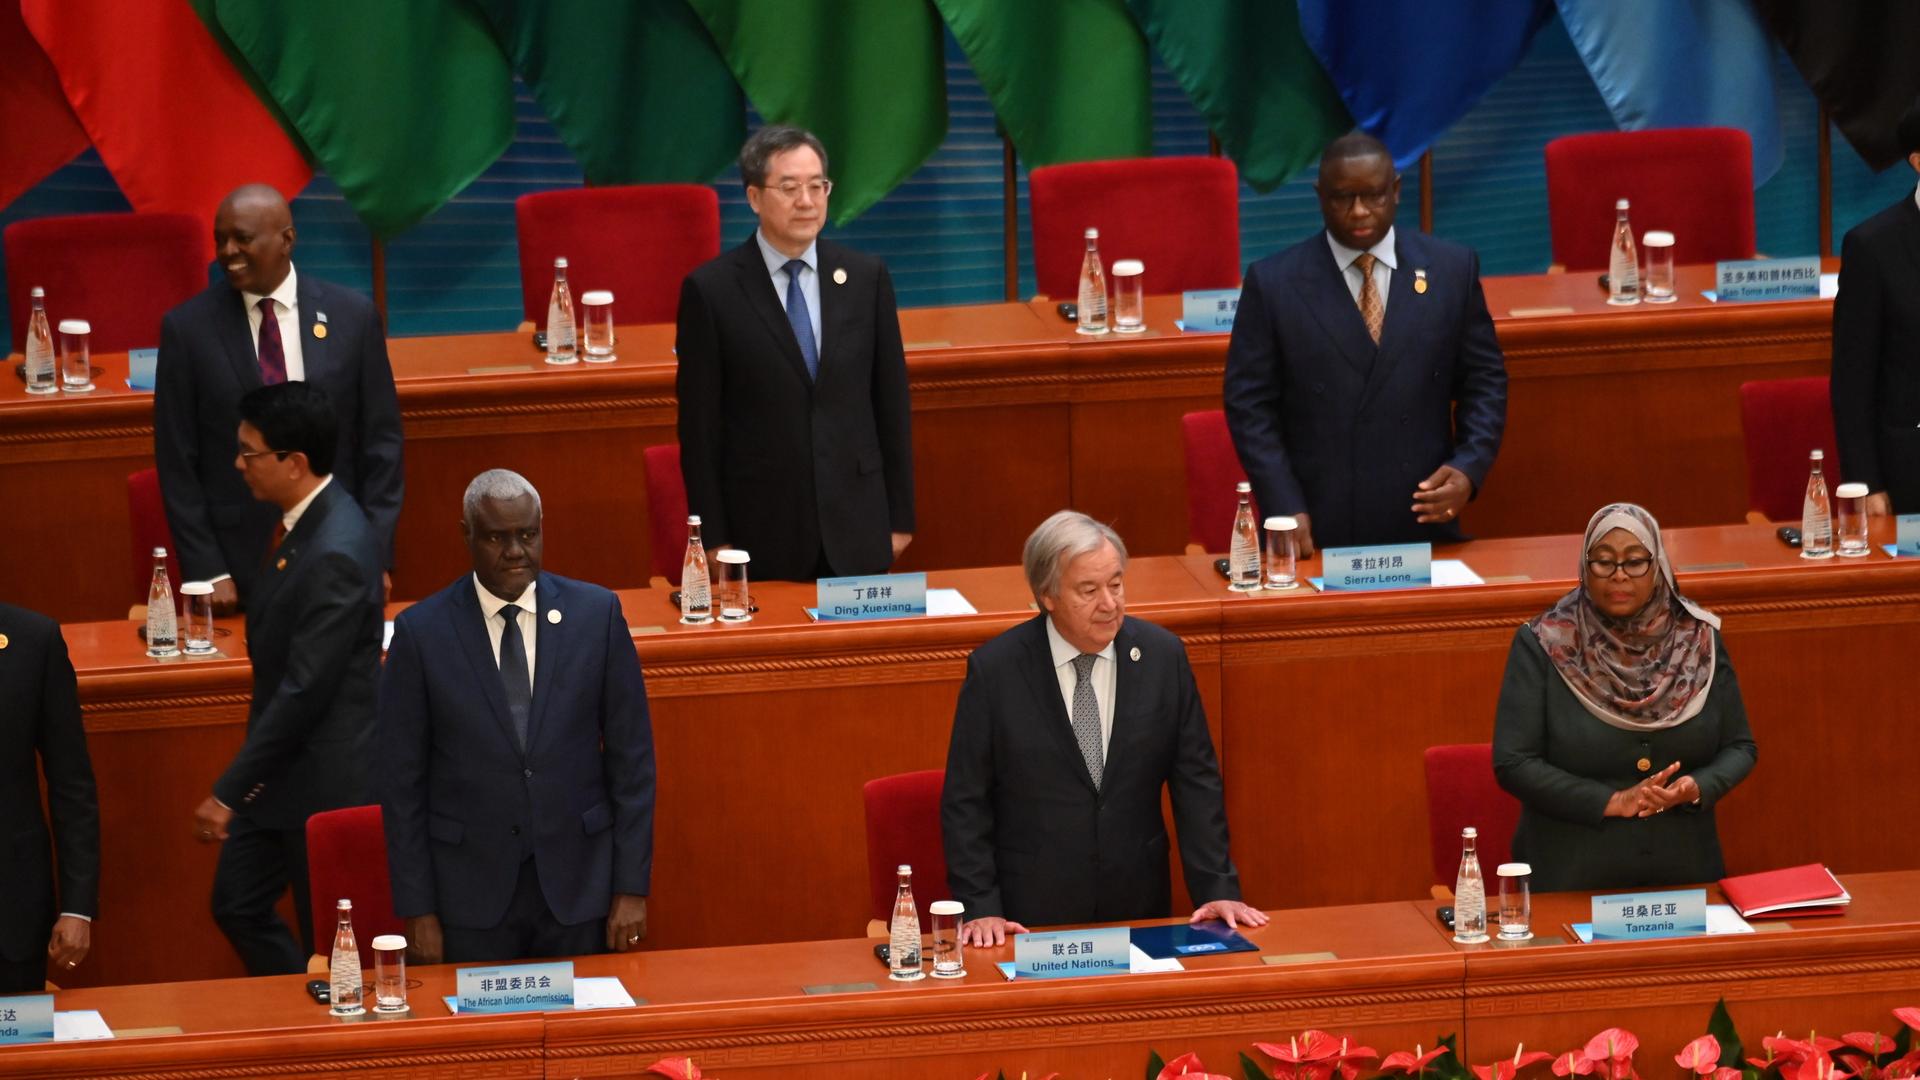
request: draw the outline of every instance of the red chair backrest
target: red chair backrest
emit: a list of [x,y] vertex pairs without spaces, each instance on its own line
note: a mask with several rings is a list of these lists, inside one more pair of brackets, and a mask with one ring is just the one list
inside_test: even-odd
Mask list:
[[1228,549],[1237,501],[1235,484],[1248,480],[1233,445],[1223,410],[1186,413],[1182,418],[1184,451],[1188,492],[1189,540],[1208,552],[1225,553]]
[[168,578],[177,598],[182,577],[165,512],[156,469],[145,469],[129,475],[127,479],[128,510],[131,527],[131,579],[129,603],[144,603],[151,581],[153,565],[152,550],[160,546],[167,550]]
[[1743,130],[1728,128],[1678,128],[1580,134],[1553,139],[1545,149],[1552,259],[1570,271],[1604,270],[1608,267],[1618,199],[1628,198],[1636,245],[1649,229],[1675,233],[1675,260],[1683,265],[1753,257],[1756,251],[1751,141]]
[[1478,832],[1476,848],[1483,875],[1490,880],[1497,865],[1510,861],[1511,841],[1521,810],[1520,802],[1497,785],[1492,766],[1491,743],[1432,746],[1426,749],[1424,759],[1430,829],[1431,857],[1435,883],[1453,887],[1461,859],[1461,829],[1472,825]]
[[1828,376],[1746,382],[1739,389],[1741,419],[1745,448],[1749,508],[1774,521],[1798,521],[1808,483],[1810,451],[1818,447],[1825,452],[1824,471],[1830,491],[1841,483],[1843,474],[1834,432]]
[[1237,171],[1229,159],[1200,156],[1110,160],[1038,167],[1029,174],[1029,192],[1037,285],[1039,292],[1064,300],[1076,297],[1088,226],[1100,229],[1099,248],[1108,275],[1117,259],[1144,260],[1144,288],[1151,295],[1236,286],[1241,279]]
[[872,918],[889,922],[897,889],[897,867],[903,863],[913,868],[913,893],[923,929],[927,924],[929,903],[950,898],[940,817],[944,771],[926,770],[888,776],[867,782],[863,788]]
[[553,281],[553,261],[561,255],[569,259],[568,277],[577,303],[586,291],[613,291],[615,319],[622,324],[663,323],[675,321],[680,285],[688,272],[719,254],[720,218],[716,192],[707,185],[660,184],[566,189],[524,195],[516,200],[516,217],[525,319],[544,327]]
[[643,454],[652,572],[675,586],[679,584],[687,541],[686,520],[689,514],[677,443],[645,447]]
[[354,932],[364,971],[371,972],[371,941],[378,935],[405,933],[405,924],[394,912],[381,806],[365,805],[316,813],[307,820],[307,853],[315,950],[323,956],[330,954],[337,920],[336,902],[343,897],[352,900]]
[[22,350],[31,309],[30,291],[35,285],[46,289],[46,310],[57,341],[57,324],[64,319],[83,318],[91,324],[90,347],[95,352],[117,352],[158,345],[162,315],[207,287],[212,242],[200,219],[189,214],[128,212],[39,218],[13,222],[4,231],[8,306],[14,351]]

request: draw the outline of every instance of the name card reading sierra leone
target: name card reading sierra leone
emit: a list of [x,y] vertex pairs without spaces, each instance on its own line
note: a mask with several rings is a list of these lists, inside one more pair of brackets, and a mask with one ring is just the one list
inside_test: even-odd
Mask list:
[[841,621],[922,616],[927,615],[926,576],[923,572],[819,579],[817,583],[817,618],[821,621]]
[[1224,332],[1232,329],[1240,296],[1240,289],[1190,290],[1182,294],[1182,329],[1189,332]]
[[1105,928],[1021,934],[1014,935],[1015,955],[1013,969],[1015,978],[1061,978],[1111,974],[1124,974],[1130,971],[1130,930],[1126,927]]
[[1920,557],[1920,514],[1903,514],[1896,517],[1897,532],[1896,537],[1895,554],[1899,556]]
[[49,994],[0,997],[0,1044],[30,1043],[51,1041],[54,1037],[54,996]]
[[1794,258],[1724,261],[1716,263],[1716,295],[1721,301],[1757,301],[1818,298],[1820,289],[1820,259],[1816,256]]
[[1594,940],[1632,940],[1700,935],[1707,933],[1705,889],[1694,889],[1651,893],[1616,894],[1593,897],[1591,903],[1592,936]]
[[1322,551],[1324,588],[1329,591],[1352,591],[1425,587],[1431,585],[1431,544],[1420,543],[1329,549]]
[[571,1009],[574,1005],[574,972],[572,962],[561,962],[458,969],[456,993],[459,1013],[495,1013]]

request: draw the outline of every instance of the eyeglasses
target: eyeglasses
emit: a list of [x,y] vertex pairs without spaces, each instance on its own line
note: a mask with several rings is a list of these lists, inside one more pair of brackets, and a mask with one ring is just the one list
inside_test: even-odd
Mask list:
[[285,460],[290,451],[275,450],[271,449],[252,451],[242,448],[237,451],[238,458],[247,461],[266,455],[273,455],[280,460]]
[[1588,559],[1586,564],[1590,572],[1595,576],[1603,579],[1612,577],[1617,569],[1623,571],[1630,578],[1641,578],[1649,573],[1654,560],[1648,557],[1636,557],[1621,561],[1609,559],[1593,558]]
[[802,190],[815,199],[823,198],[830,194],[834,183],[828,179],[820,179],[802,183],[789,181],[776,186],[761,185],[762,190],[776,193],[789,202],[797,200]]
[[1321,198],[1332,207],[1348,212],[1358,203],[1363,203],[1371,210],[1382,210],[1389,202],[1393,194],[1392,186],[1384,189],[1358,192],[1326,191],[1321,192]]

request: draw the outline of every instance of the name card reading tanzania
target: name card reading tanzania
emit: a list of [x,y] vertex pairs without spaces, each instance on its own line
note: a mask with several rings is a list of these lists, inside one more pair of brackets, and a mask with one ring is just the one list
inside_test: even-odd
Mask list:
[[54,1036],[54,996],[49,994],[0,997],[0,1044],[15,1044],[53,1041]]
[[1354,591],[1427,587],[1431,584],[1431,544],[1420,543],[1329,549],[1322,552],[1324,587],[1330,591]]
[[570,1009],[574,1007],[574,974],[572,961],[458,969],[456,993],[459,1013],[495,1013]]
[[1059,978],[1128,973],[1130,969],[1130,930],[1124,926],[1107,928],[1020,934],[1015,935],[1014,977],[1019,978]]
[[818,579],[816,618],[821,621],[843,621],[923,616],[927,614],[926,577],[924,572]]
[[1820,260],[1816,255],[1791,258],[1723,261],[1716,263],[1716,294],[1720,301],[1764,301],[1817,298],[1819,294]]
[[1694,889],[1647,893],[1615,894],[1592,897],[1591,905],[1592,935],[1595,941],[1649,939],[1701,935],[1707,933],[1705,889]]
[[1239,289],[1189,290],[1182,294],[1182,311],[1181,328],[1187,332],[1226,332],[1232,330],[1241,293]]

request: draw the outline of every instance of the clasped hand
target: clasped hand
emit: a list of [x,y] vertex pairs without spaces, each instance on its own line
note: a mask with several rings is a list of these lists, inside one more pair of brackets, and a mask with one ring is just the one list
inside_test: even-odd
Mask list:
[[1668,783],[1680,766],[1680,762],[1674,762],[1631,787],[1614,793],[1610,798],[1604,812],[1605,816],[1637,818],[1651,816],[1672,808],[1697,801],[1701,795],[1697,782],[1688,774]]

